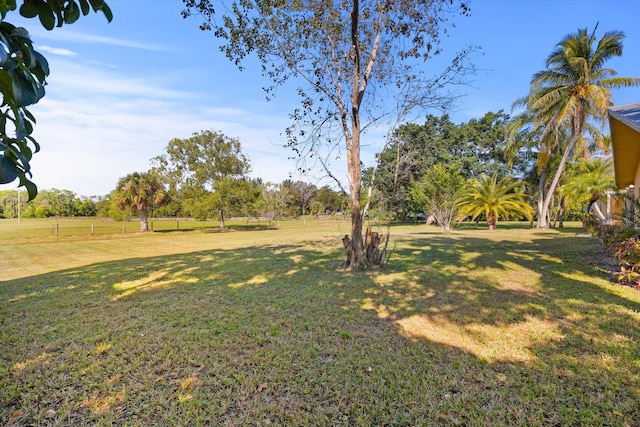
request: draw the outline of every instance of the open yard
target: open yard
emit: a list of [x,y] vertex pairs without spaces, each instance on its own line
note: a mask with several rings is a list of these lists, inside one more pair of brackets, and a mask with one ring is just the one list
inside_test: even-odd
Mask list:
[[16,223],[0,223],[0,244],[0,424],[14,426],[42,425],[291,426],[406,426],[429,425],[501,426],[634,426],[640,423],[640,291],[613,283],[603,270],[601,248],[576,227],[541,232],[519,224],[499,224],[496,232],[470,225],[443,236],[437,227],[406,225],[393,227],[389,267],[380,272],[344,273],[340,238],[348,232],[348,224],[334,221],[283,223],[280,228],[224,232],[179,231],[103,236],[17,238]]

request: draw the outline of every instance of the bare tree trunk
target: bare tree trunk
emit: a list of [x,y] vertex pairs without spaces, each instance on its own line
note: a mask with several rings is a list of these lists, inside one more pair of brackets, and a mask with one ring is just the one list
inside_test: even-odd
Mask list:
[[[359,200],[358,203],[358,209],[352,211],[351,249],[351,252],[348,264],[346,268],[349,271],[359,270],[364,269],[366,265],[362,233],[362,217],[359,208]],[[354,204],[352,200],[352,208]]]
[[365,269],[366,265],[362,231],[363,221],[360,202],[361,184],[362,177],[361,176],[360,155],[359,144],[360,131],[358,127],[354,126],[354,132],[350,142],[351,149],[347,151],[348,172],[351,197],[351,245],[351,251],[346,269],[350,271]]
[[220,208],[218,212],[219,216],[220,228],[219,226],[220,230],[224,230],[226,228],[225,223],[224,214],[222,208]]
[[[353,78],[351,92],[351,111],[343,109],[341,113],[343,130],[346,140],[346,146],[349,182],[351,197],[351,215],[352,219],[351,242],[351,252],[347,270],[351,271],[365,269],[366,263],[362,233],[363,219],[360,201],[362,178],[360,151],[360,145],[361,127],[359,110],[366,87],[366,73],[364,81],[361,81],[361,48],[358,34],[359,18],[359,0],[354,0],[351,15],[351,35],[353,50]],[[351,135],[349,135],[347,120],[347,114],[351,118]],[[375,55],[372,51],[370,61],[374,61]]]

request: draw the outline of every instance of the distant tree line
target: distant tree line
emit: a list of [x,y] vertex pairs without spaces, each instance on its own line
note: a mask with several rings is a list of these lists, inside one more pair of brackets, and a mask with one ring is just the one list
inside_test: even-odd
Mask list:
[[[288,180],[275,184],[262,182],[257,179],[247,181],[256,191],[249,197],[231,205],[225,213],[231,216],[268,217],[272,219],[293,218],[303,215],[315,215],[343,213],[347,208],[347,200],[345,194],[326,186],[319,187],[306,182]],[[91,217],[96,216],[118,220],[128,219],[132,214],[128,209],[118,206],[114,198],[115,194],[111,193],[105,196],[79,196],[68,190],[50,189],[52,190],[40,190],[36,198],[28,203],[27,193],[23,190],[19,201],[18,190],[0,190],[0,218],[18,218],[18,203],[20,202],[20,213],[23,218],[69,217]],[[188,203],[184,203],[183,195],[174,193],[167,204],[160,203],[155,206],[152,202],[150,215],[154,217],[193,217],[199,219],[215,218],[206,214],[196,215],[198,210]]]
[[60,217],[87,217],[96,216],[101,202],[103,198],[95,196],[90,197],[78,196],[73,192],[68,190],[51,189],[49,190],[41,190],[35,198],[29,202],[27,193],[23,190],[19,195],[17,190],[6,190],[0,191],[0,218],[17,218],[19,214],[22,218],[43,218],[55,216]]
[[[515,121],[503,112],[487,112],[483,117],[463,123],[453,123],[449,116],[426,116],[423,124],[407,123],[396,130],[385,150],[378,154],[378,167],[363,169],[364,182],[373,187],[368,213],[368,219],[403,220],[432,215],[447,233],[452,223],[465,213],[470,218],[490,221],[492,228],[498,219],[532,219],[533,208],[536,199],[538,152],[524,145],[514,150],[508,138]],[[42,190],[34,200],[27,202],[27,197],[22,198],[21,214],[25,218],[40,218],[52,216],[96,216],[118,220],[140,216],[142,231],[147,231],[147,217],[189,217],[200,220],[219,220],[221,229],[225,227],[225,218],[232,216],[270,219],[293,218],[305,215],[322,215],[349,214],[349,197],[344,191],[291,179],[273,183],[249,177],[250,161],[242,152],[240,141],[218,132],[203,131],[188,138],[171,140],[163,154],[152,159],[150,171],[132,173],[120,179],[115,189],[106,196],[80,197],[68,190]],[[581,218],[585,205],[589,208],[613,186],[610,161],[596,157],[587,166],[578,158],[569,162],[553,211],[556,220]],[[472,192],[492,198],[491,188],[496,191],[496,196],[506,192],[507,200],[517,198],[514,206],[463,206],[466,200],[473,200]],[[0,191],[0,215],[4,218],[17,218],[17,190]],[[584,167],[597,168],[598,176],[588,181]],[[607,153],[602,147],[599,154]]]

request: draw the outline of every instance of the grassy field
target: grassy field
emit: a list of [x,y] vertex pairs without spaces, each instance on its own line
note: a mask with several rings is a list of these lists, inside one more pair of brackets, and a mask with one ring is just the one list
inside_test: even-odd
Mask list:
[[[0,241],[18,239],[25,239],[59,237],[74,237],[136,233],[140,231],[140,221],[135,219],[120,222],[99,218],[64,218],[28,219],[20,221],[16,220],[0,219]],[[219,229],[219,221],[198,221],[191,219],[166,219],[151,219],[149,226],[151,230],[159,232],[205,230],[210,231]],[[279,221],[259,221],[255,219],[247,220],[230,220],[228,225],[238,229],[262,229],[279,224]],[[319,222],[313,219],[300,219],[290,222],[302,224]],[[320,222],[335,222],[335,218],[325,217]]]
[[[12,426],[42,425],[291,426],[405,426],[428,425],[494,426],[636,426],[640,421],[640,292],[612,283],[602,268],[602,252],[592,238],[580,234],[578,227],[547,231],[532,230],[517,224],[500,224],[497,232],[469,226],[443,236],[437,228],[420,225],[393,226],[390,264],[381,272],[344,273],[340,237],[349,230],[346,222],[284,223],[278,228],[219,233],[192,231],[81,237],[7,238],[0,244],[0,423]],[[5,222],[0,239],[11,233]]]

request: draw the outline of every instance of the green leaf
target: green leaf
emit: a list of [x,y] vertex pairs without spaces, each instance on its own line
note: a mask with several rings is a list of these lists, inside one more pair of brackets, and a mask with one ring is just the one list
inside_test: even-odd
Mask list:
[[68,4],[66,8],[65,7],[64,22],[67,24],[71,24],[75,22],[79,19],[80,15],[80,10],[75,3],[73,1]]
[[28,201],[30,201],[34,199],[37,195],[37,186],[31,181],[27,178],[25,173],[19,170],[20,185],[25,187],[27,191],[28,195]]
[[44,56],[37,51],[33,50],[33,53],[36,59],[40,66],[46,74],[48,76],[50,72],[48,62],[45,56]]
[[86,16],[90,11],[90,6],[87,0],[79,0],[80,4],[80,7],[83,15]]
[[26,120],[23,119],[24,128],[27,135],[29,135],[33,133],[33,126],[30,121]]
[[0,153],[0,184],[7,184],[13,182],[17,178],[19,173],[18,168],[14,161],[8,158],[2,153]]
[[41,71],[41,75],[37,76],[42,78],[38,80],[41,82],[39,83],[44,83],[45,78],[50,74],[50,71],[48,62],[44,56],[38,52],[34,50],[33,53],[37,63],[37,67],[36,68]]
[[25,109],[21,110],[23,111],[25,115],[31,122],[36,123],[36,120],[32,113]]
[[102,8],[101,9],[101,10],[105,16],[108,22],[111,22],[113,18],[113,15],[111,10],[109,6],[105,3],[104,3]]
[[3,20],[5,18],[8,11],[8,5],[6,0],[0,0],[0,14]]
[[36,59],[34,55],[33,54],[33,49],[26,44],[22,46],[21,51],[21,55],[25,65],[26,65],[28,69],[31,69],[36,66]]
[[33,151],[34,153],[38,153],[40,150],[40,146],[34,138],[28,135],[26,139],[30,141],[34,146],[34,150]]
[[17,72],[19,73],[9,73],[14,75],[12,77],[13,82],[12,87],[16,105],[22,107],[34,104],[40,99],[40,91],[23,73]]
[[15,105],[15,101],[13,93],[13,80],[11,76],[11,71],[5,70],[0,70],[0,91],[4,99],[4,102],[11,106]]
[[[30,167],[29,160],[21,151],[17,150],[15,146],[10,146],[5,152],[5,157],[7,152],[12,155],[8,156],[16,165],[21,165],[22,169],[24,169],[24,172],[30,173]],[[30,154],[31,149],[30,151],[26,154]]]
[[[26,139],[21,140],[17,140],[15,144],[19,150],[19,157],[23,162],[27,162],[26,165],[31,160],[33,156],[33,152],[29,146]],[[8,149],[15,152],[15,150],[12,146]]]
[[38,9],[38,14],[40,21],[44,28],[48,30],[52,30],[55,26],[55,17],[54,12],[50,5],[45,2],[41,2]]
[[22,5],[19,10],[20,15],[26,18],[33,18],[38,15],[39,11],[38,6],[38,4],[32,0],[25,0],[25,1]]
[[11,71],[17,69],[19,66],[20,65],[16,59],[10,58],[3,64],[3,68],[8,71]]
[[88,1],[92,4],[91,5],[96,12],[102,8],[104,4],[104,0],[90,0]]

